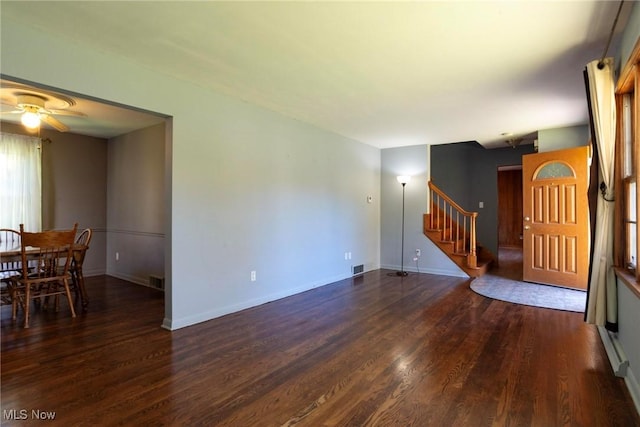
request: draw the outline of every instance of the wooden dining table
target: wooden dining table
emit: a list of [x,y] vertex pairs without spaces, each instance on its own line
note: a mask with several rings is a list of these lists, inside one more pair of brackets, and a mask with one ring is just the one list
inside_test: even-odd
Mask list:
[[[20,242],[10,241],[3,242],[0,242],[0,258],[3,261],[21,261],[21,247]],[[75,270],[75,274],[71,274],[72,280],[77,288],[83,310],[89,305],[89,299],[86,290],[82,268],[82,263],[78,262]],[[87,250],[88,246],[80,244],[74,243],[72,250],[74,260],[82,259],[82,252]],[[31,254],[35,254],[39,251],[37,248],[27,247],[25,253],[28,259]]]

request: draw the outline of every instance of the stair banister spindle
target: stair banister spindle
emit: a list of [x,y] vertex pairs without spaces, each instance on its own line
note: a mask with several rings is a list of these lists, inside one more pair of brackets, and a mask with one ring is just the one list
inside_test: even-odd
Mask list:
[[468,217],[465,216],[464,218],[463,229],[463,250],[466,250],[467,242],[467,237],[466,239],[467,233],[467,231]]
[[444,208],[443,205],[443,201],[441,198],[438,213],[437,229],[441,229],[443,226],[441,222],[443,217],[443,213],[442,209]]
[[453,212],[453,206],[449,204],[449,227],[448,238],[450,241],[453,237],[453,222],[452,218]]
[[440,221],[441,209],[440,205],[441,203],[441,199],[439,195],[437,200],[436,219],[436,227],[434,228],[439,229],[440,227]]
[[470,250],[468,258],[468,263],[470,267],[477,267],[476,239],[476,218],[478,214],[474,212],[471,214],[470,221]]
[[441,228],[441,220],[440,222],[441,216],[443,211],[441,210],[444,209],[444,201],[445,200],[441,199],[442,209],[440,209],[439,207],[438,221],[437,228]]
[[439,224],[440,208],[440,198],[439,193],[436,198],[436,207],[434,215],[436,216],[436,220],[435,227],[433,228],[437,229],[439,228]]
[[[455,248],[456,252],[460,252],[459,244],[460,240],[460,226],[456,227],[456,241]],[[460,214],[457,210],[456,212],[456,223],[459,224],[460,224]]]
[[434,194],[435,193],[431,192],[429,202],[431,207],[431,211],[429,217],[428,216],[429,222],[429,228],[432,229],[433,229],[433,221],[434,223],[433,217],[435,213],[434,202]]

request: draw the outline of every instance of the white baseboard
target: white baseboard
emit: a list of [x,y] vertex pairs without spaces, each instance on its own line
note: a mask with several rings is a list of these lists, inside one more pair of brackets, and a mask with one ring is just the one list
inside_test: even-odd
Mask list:
[[[445,269],[437,269],[425,267],[426,268],[419,268],[419,269],[414,266],[404,266],[402,269],[407,272],[432,274],[446,276],[454,277],[469,278],[470,276],[456,266],[457,270]],[[379,269],[385,269],[401,271],[401,266],[397,265],[381,265]]]
[[610,333],[604,326],[598,326],[598,331],[615,375],[623,378],[634,403],[637,412],[640,414],[640,384],[629,362],[615,333]]
[[105,274],[120,279],[140,285],[141,285],[148,287],[152,287],[149,284],[148,278],[141,278],[136,276],[125,274],[118,273],[114,272],[110,272]]
[[632,369],[628,369],[625,378],[625,382],[632,398],[634,402],[637,411],[640,415],[640,384]]
[[172,331],[206,321],[232,313],[257,306],[316,288],[332,284],[338,281],[354,277],[350,274],[342,274],[316,281],[304,283],[288,289],[265,295],[259,297],[223,307],[219,307],[211,310],[180,318],[166,318],[163,320],[162,327]]
[[604,326],[598,326],[598,331],[615,375],[619,377],[626,377],[629,365],[629,361],[624,352],[615,335],[610,333]]

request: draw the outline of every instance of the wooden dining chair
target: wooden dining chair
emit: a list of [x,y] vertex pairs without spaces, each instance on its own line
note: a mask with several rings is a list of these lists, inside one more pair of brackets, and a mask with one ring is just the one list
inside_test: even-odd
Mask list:
[[[0,305],[11,304],[12,302],[9,284],[13,278],[19,277],[21,273],[21,263],[19,259],[3,258],[0,261]],[[11,229],[0,229],[0,247],[10,249],[20,245],[20,235],[19,231]]]
[[83,264],[92,236],[92,229],[88,228],[82,231],[77,237],[75,242],[70,270],[72,282],[72,287],[76,295],[76,299],[79,297],[82,303],[83,308],[86,308],[88,301],[88,297],[85,286],[83,272]]
[[76,317],[69,284],[70,276],[69,270],[72,257],[72,250],[77,229],[77,223],[71,230],[55,230],[39,232],[25,232],[22,223],[20,227],[22,272],[20,277],[11,281],[10,288],[12,299],[12,314],[14,321],[17,316],[17,306],[21,307],[24,313],[24,327],[29,328],[30,304],[31,300],[36,298],[60,295],[66,295],[69,305],[72,317]]

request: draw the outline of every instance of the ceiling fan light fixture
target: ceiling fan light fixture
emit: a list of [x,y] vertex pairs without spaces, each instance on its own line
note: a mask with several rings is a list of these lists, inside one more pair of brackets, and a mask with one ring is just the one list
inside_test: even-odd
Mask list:
[[40,125],[41,121],[40,116],[36,110],[36,112],[26,109],[26,111],[22,114],[21,119],[22,124],[26,127],[30,129],[37,129]]
[[523,138],[510,138],[505,141],[507,144],[513,148],[515,148],[520,145],[523,140]]

